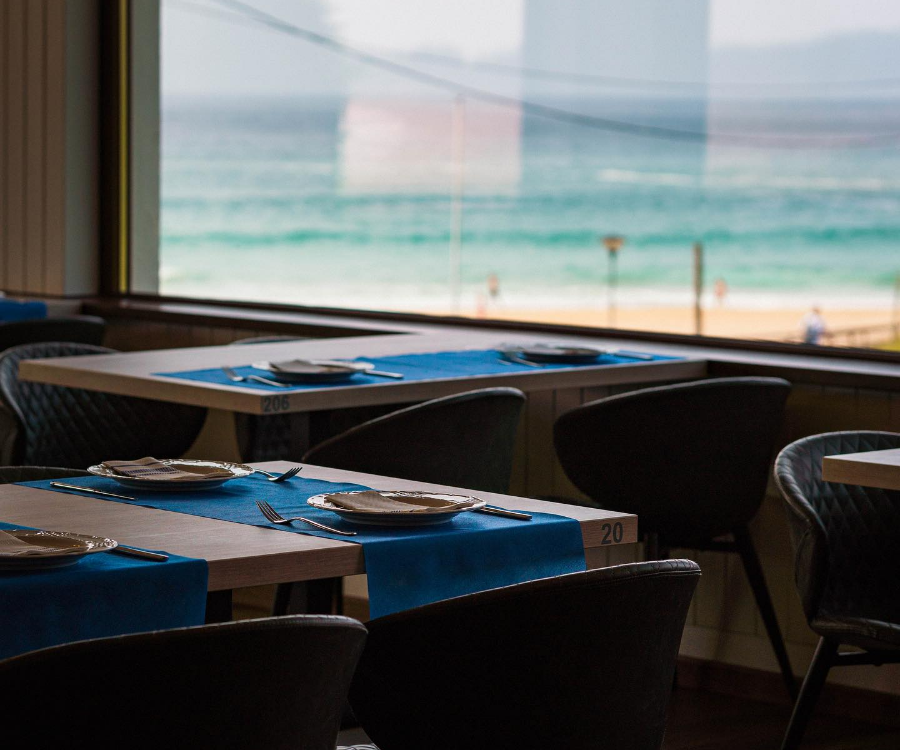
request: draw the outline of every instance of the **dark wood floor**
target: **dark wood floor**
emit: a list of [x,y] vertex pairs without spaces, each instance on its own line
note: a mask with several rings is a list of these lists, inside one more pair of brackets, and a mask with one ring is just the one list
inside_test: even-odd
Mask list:
[[[786,707],[750,701],[713,693],[680,688],[673,692],[664,750],[778,750],[790,713]],[[891,729],[833,716],[815,715],[802,750],[900,750],[900,729]],[[341,734],[339,744],[359,743],[368,741],[362,732],[351,730]]]

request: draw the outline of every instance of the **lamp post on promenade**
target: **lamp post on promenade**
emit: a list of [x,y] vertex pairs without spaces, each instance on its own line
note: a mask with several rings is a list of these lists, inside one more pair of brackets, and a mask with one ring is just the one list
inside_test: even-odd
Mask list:
[[702,297],[704,282],[703,245],[699,241],[694,243],[693,248],[693,277],[694,299],[694,326],[696,335],[702,335],[703,329],[703,320]]
[[609,327],[615,327],[616,319],[616,298],[617,276],[617,258],[618,252],[625,243],[625,237],[618,235],[607,235],[602,238],[601,242],[608,252],[608,272],[607,276],[608,296],[608,318],[607,322]]

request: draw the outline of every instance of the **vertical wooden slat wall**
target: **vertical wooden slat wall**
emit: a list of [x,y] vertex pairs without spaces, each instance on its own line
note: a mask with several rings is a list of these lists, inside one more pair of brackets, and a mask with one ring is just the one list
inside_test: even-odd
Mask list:
[[[90,148],[84,139],[71,139],[72,112],[80,112],[67,89],[73,74],[91,82],[97,77],[89,64],[78,63],[77,70],[67,58],[69,22],[74,15],[94,12],[94,5],[70,0],[4,0],[0,5],[0,196],[0,290],[13,294],[56,295],[92,291],[81,282],[76,289],[66,278],[67,256],[72,254],[72,237],[85,237],[82,227],[66,226],[66,209],[72,198],[89,189],[85,170],[74,176],[66,172],[67,160],[71,166],[71,148],[84,158]],[[75,249],[81,263],[86,253],[96,251],[80,238]],[[88,225],[92,218],[82,216],[78,220]]]
[[7,289],[22,290],[24,279],[25,227],[24,179],[25,169],[25,54],[26,0],[8,0],[6,22],[6,84],[4,92],[4,108],[6,112],[5,145],[6,158],[4,182],[6,211],[5,222],[4,284]]

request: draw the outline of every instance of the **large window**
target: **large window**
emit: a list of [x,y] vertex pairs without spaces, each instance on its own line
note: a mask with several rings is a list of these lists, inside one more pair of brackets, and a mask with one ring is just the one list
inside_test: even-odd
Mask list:
[[897,345],[900,270],[900,3],[838,0],[678,0],[161,0],[159,290],[164,295],[530,320],[832,344]]

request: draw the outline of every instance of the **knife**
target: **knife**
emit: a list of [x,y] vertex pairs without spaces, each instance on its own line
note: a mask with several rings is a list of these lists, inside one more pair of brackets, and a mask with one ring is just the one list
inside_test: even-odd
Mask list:
[[532,520],[532,515],[522,512],[503,509],[490,506],[484,506],[484,507],[476,509],[478,512],[522,520]]
[[109,551],[127,556],[130,556],[163,562],[169,559],[169,555],[147,551],[119,544],[119,545]]
[[122,499],[135,502],[136,498],[128,496],[120,495],[90,488],[73,485],[60,482],[51,482],[51,486],[54,487],[90,493],[113,498]]

